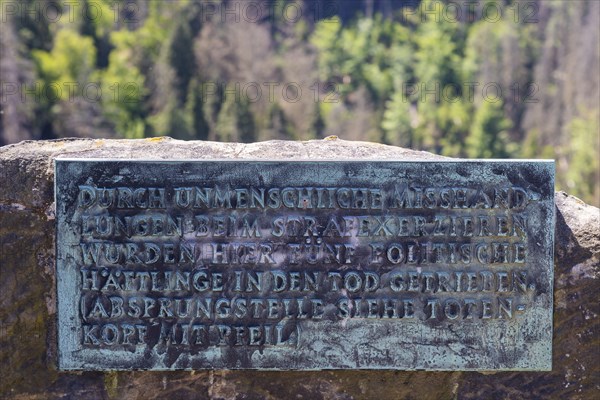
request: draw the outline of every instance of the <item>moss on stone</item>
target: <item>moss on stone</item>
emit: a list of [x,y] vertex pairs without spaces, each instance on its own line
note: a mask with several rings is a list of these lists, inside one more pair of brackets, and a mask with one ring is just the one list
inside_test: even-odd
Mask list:
[[117,398],[118,389],[119,385],[119,373],[115,371],[108,371],[110,372],[105,372],[103,376],[104,386],[109,397],[109,398],[113,399]]
[[344,371],[300,372],[249,371],[99,372],[60,372],[56,370],[56,324],[53,304],[55,285],[53,273],[54,236],[52,159],[58,155],[98,157],[170,158],[175,154],[181,158],[334,158],[409,159],[416,156],[434,159],[439,156],[388,146],[339,140],[302,142],[269,142],[244,145],[201,142],[186,142],[164,139],[159,141],[104,141],[102,146],[96,146],[93,140],[38,141],[0,148],[0,306],[0,398],[37,399],[96,399],[100,398],[149,399],[221,398],[226,399],[426,399],[535,398],[591,399],[597,396],[599,371],[598,350],[600,343],[600,306],[596,298],[600,290],[600,215],[597,208],[587,206],[564,194],[557,194],[554,353],[553,372],[503,372],[492,374],[469,372]]

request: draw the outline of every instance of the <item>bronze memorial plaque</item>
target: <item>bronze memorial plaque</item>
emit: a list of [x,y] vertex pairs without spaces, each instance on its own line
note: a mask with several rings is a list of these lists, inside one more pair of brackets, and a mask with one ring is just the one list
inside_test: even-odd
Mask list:
[[551,370],[552,343],[554,195],[554,163],[550,161],[249,161],[57,159],[56,163],[57,265],[59,367],[66,370],[149,369],[256,369]]

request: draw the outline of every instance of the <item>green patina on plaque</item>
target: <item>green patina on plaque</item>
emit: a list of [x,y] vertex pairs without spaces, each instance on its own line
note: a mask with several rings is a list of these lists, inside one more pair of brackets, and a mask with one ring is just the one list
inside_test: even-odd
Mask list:
[[154,161],[60,159],[56,161],[57,265],[59,368],[64,369],[301,369],[551,370],[554,203],[554,162],[544,161],[237,161]]

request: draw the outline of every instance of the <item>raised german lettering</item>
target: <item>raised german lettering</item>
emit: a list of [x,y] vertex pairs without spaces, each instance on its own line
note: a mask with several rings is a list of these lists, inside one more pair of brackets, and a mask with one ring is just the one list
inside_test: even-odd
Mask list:
[[275,369],[382,368],[407,369],[547,369],[550,365],[552,302],[553,163],[546,162],[497,161],[489,162],[313,162],[207,161],[185,162],[186,175],[179,174],[181,163],[165,161],[56,160],[58,302],[60,367],[64,369],[133,369],[255,368]]

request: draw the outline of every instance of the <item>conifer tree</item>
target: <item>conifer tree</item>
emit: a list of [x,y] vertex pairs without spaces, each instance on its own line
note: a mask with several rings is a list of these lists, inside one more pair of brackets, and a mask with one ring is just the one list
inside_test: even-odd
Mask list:
[[466,140],[466,152],[469,157],[476,158],[507,158],[510,154],[510,146],[507,131],[511,126],[511,122],[504,115],[501,101],[492,102],[490,101],[484,101],[476,111],[469,135]]

